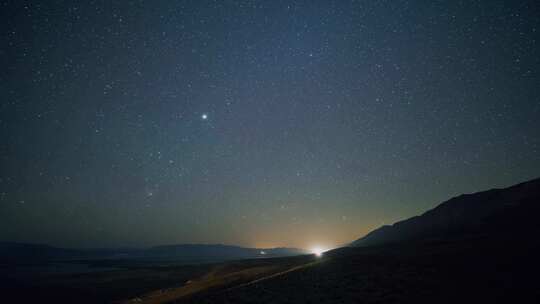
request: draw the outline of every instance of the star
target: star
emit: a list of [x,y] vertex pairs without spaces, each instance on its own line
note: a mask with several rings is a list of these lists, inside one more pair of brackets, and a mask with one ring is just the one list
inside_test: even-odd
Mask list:
[[202,121],[203,120],[207,120],[208,119],[208,115],[205,113],[204,112],[201,116]]

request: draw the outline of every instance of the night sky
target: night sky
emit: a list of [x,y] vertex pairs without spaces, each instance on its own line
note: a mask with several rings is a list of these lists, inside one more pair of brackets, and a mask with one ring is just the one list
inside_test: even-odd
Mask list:
[[0,240],[42,243],[67,247],[140,246],[181,243],[219,243],[255,246],[333,247],[354,240],[375,227],[418,214],[455,195],[506,186],[540,176],[540,3],[529,1],[196,1],[6,1],[1,2],[0,85]]

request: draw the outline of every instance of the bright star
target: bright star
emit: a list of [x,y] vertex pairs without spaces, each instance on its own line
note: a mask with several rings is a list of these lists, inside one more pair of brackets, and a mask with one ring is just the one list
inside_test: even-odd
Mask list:
[[208,119],[208,115],[205,113],[201,115],[201,117],[203,120],[207,120]]

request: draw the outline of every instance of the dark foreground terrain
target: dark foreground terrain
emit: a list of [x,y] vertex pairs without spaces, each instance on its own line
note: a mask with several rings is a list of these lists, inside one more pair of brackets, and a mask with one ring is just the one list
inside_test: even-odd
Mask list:
[[469,239],[451,242],[399,245],[371,248],[345,248],[326,253],[319,262],[286,274],[237,288],[204,293],[177,303],[495,303],[537,303],[540,299],[538,246],[533,244],[518,244],[510,240]]
[[504,189],[497,189],[456,197],[421,215],[392,225],[382,227],[345,247],[326,252],[322,257],[307,255],[278,258],[253,258],[214,263],[184,264],[160,260],[108,259],[85,261],[70,260],[73,265],[86,265],[95,270],[77,274],[60,272],[27,274],[20,273],[23,268],[4,259],[0,264],[0,303],[540,303],[540,178]]
[[492,239],[479,237],[461,240],[387,245],[377,247],[343,248],[328,252],[319,258],[311,255],[283,258],[236,261],[214,264],[190,265],[165,267],[137,265],[128,268],[81,274],[54,275],[30,280],[2,280],[2,303],[246,303],[515,303],[537,303],[540,299],[540,264],[539,260],[540,252],[537,242],[504,238]]
[[350,247],[337,249],[326,253],[318,260],[296,270],[238,287],[200,293],[176,302],[197,303],[495,303],[540,303],[540,219],[540,178],[503,189],[494,189],[477,193],[458,196],[443,203],[419,216],[380,228],[352,243]]
[[124,302],[130,300],[160,303],[199,292],[248,282],[272,274],[288,270],[298,265],[302,265],[315,257],[306,255],[287,258],[261,258],[212,262],[206,261],[200,262],[177,260],[106,259],[49,261],[37,260],[0,260],[0,303],[105,303]]

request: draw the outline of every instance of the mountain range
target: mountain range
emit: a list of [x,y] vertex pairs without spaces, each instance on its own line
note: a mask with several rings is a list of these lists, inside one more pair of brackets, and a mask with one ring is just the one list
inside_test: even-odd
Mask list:
[[514,238],[534,237],[526,233],[538,230],[538,220],[540,196],[540,178],[502,189],[496,189],[470,194],[465,194],[455,197],[420,215],[396,223],[392,225],[386,225],[374,230],[358,240],[352,242],[349,246],[356,247],[361,247],[408,241],[444,240],[448,239],[484,236],[510,236]]
[[[540,178],[502,189],[496,189],[455,197],[420,215],[375,230],[346,246],[325,252],[320,256],[310,255],[299,249],[283,248],[263,249],[221,245],[202,245],[192,244],[170,245],[139,249],[67,249],[35,244],[0,243],[0,285],[4,290],[0,295],[11,303],[186,303],[194,304],[243,303],[449,303],[539,303],[540,295],[536,278],[540,272],[540,241],[538,237],[540,230]],[[90,265],[85,273],[41,273],[23,276],[25,268],[32,268],[41,261],[58,270],[83,263]],[[216,263],[198,263],[203,260]]]
[[168,245],[145,248],[133,248],[87,249],[74,249],[60,248],[47,245],[9,242],[0,242],[0,258],[4,260],[26,260],[31,258],[34,261],[39,260],[43,261],[54,260],[91,259],[169,259],[192,260],[225,260],[270,257],[288,256],[308,253],[302,249],[292,248],[249,248],[237,246],[218,244],[186,244]]
[[[420,215],[375,230],[346,246],[325,252],[321,257],[294,257],[277,259],[272,265],[282,265],[288,261],[295,263],[289,270],[266,274],[232,288],[224,283],[221,288],[208,288],[202,292],[198,290],[193,294],[185,295],[190,289],[189,285],[181,287],[175,292],[165,293],[161,298],[174,298],[174,303],[206,304],[227,303],[405,303],[540,303],[540,292],[537,278],[540,271],[540,240],[538,236],[540,229],[540,178],[502,189],[496,189],[455,197]],[[142,297],[142,303],[156,303],[152,297]],[[216,283],[204,279],[199,285]]]

